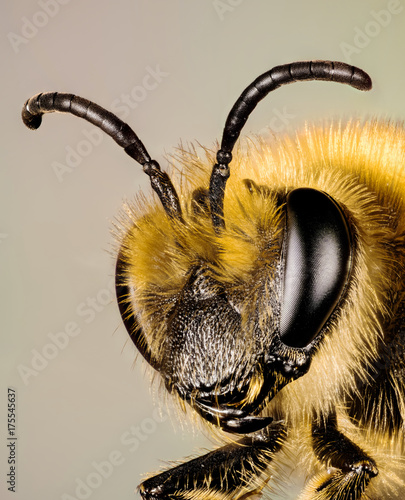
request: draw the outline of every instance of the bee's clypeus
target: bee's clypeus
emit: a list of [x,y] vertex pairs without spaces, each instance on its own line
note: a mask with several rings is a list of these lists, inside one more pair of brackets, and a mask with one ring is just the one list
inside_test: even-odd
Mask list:
[[[208,427],[231,439],[218,449],[156,475],[141,483],[140,494],[146,499],[238,499],[260,494],[263,488],[289,490],[295,477],[303,477],[301,500],[405,498],[404,438],[405,314],[404,270],[405,256],[405,214],[403,198],[405,187],[405,134],[401,126],[377,120],[342,122],[316,127],[307,125],[303,133],[269,142],[259,137],[233,149],[247,118],[261,99],[278,86],[300,80],[322,80],[343,83],[364,91],[372,87],[367,73],[344,63],[317,61],[278,66],[260,76],[244,90],[228,115],[217,157],[202,161],[193,149],[179,152],[182,174],[177,186],[150,156],[136,134],[116,116],[86,99],[69,94],[43,93],[30,98],[23,107],[23,119],[28,128],[38,128],[44,113],[55,111],[72,113],[100,127],[142,165],[157,196],[142,200],[126,211],[116,269],[116,289],[121,316],[131,339],[147,362],[159,373],[167,390],[200,415]],[[294,473],[280,472],[290,466]]]

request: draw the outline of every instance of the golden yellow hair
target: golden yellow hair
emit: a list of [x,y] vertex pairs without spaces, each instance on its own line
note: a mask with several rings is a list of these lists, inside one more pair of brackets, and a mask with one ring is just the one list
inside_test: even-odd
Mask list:
[[[250,349],[249,324],[253,315],[270,317],[272,313],[259,304],[270,304],[256,285],[263,275],[271,276],[277,265],[285,222],[278,199],[296,187],[309,187],[326,192],[343,208],[354,236],[355,250],[352,277],[340,311],[328,325],[324,338],[307,374],[286,386],[270,400],[263,413],[285,420],[294,428],[306,427],[314,416],[325,415],[337,407],[341,418],[345,418],[344,397],[356,391],[356,381],[367,378],[366,369],[377,356],[377,350],[396,329],[395,305],[405,301],[403,289],[405,270],[405,215],[404,204],[405,182],[405,131],[400,125],[371,120],[364,123],[357,121],[307,128],[298,135],[267,142],[259,138],[247,140],[239,146],[230,165],[231,174],[225,190],[224,207],[225,230],[215,232],[208,211],[202,206],[196,212],[193,191],[207,188],[215,154],[204,149],[200,159],[195,148],[181,149],[175,158],[172,175],[183,211],[184,223],[168,218],[156,196],[150,201],[141,195],[134,204],[126,206],[122,227],[122,258],[129,267],[128,280],[135,288],[136,313],[150,347],[157,359],[161,356],[166,331],[163,319],[182,290],[192,267],[203,262],[211,275],[232,294],[244,293],[240,303],[247,353]],[[358,431],[364,438],[372,436],[376,453],[400,455],[404,453],[404,445],[388,444],[387,423],[377,419],[384,413],[376,410],[376,419],[371,428]],[[389,383],[393,385],[403,420],[405,418],[404,379],[388,373]],[[389,481],[383,467],[379,477],[373,480],[373,488],[384,487],[384,498],[397,498],[386,488]],[[260,388],[259,373],[247,396],[253,400]],[[261,186],[254,197],[246,185],[246,178]],[[402,429],[395,438],[403,444],[404,439]],[[383,398],[374,405],[386,403]]]

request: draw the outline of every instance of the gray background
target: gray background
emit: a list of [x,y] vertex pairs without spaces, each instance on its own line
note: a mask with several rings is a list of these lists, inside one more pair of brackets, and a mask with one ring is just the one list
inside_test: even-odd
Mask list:
[[[220,136],[227,113],[242,89],[261,73],[275,65],[303,59],[331,59],[348,61],[368,71],[374,79],[374,91],[365,95],[343,86],[309,83],[282,88],[257,107],[244,132],[258,132],[270,125],[274,132],[291,132],[305,121],[352,115],[390,117],[401,120],[405,116],[404,89],[405,1],[260,1],[256,0],[180,1],[117,0],[113,2],[44,0],[38,1],[3,2],[0,19],[2,73],[0,250],[2,270],[2,293],[0,435],[1,498],[48,500],[78,498],[130,500],[142,474],[159,468],[162,460],[177,460],[211,444],[188,427],[182,431],[177,418],[160,422],[155,409],[159,407],[141,363],[134,365],[135,349],[129,344],[110,288],[115,265],[111,252],[111,225],[124,199],[131,199],[142,186],[149,193],[148,178],[107,136],[99,144],[83,143],[92,126],[74,117],[46,116],[42,128],[34,133],[25,129],[20,120],[20,108],[26,99],[37,92],[53,90],[72,92],[87,97],[110,109],[119,105],[124,116],[141,137],[151,154],[165,167],[165,154],[170,154],[179,143],[196,140],[210,148]],[[17,494],[8,493],[5,486],[7,386],[18,390],[18,448]],[[55,334],[74,321],[81,330],[65,347],[55,348]],[[72,170],[56,176],[55,165],[67,165],[69,148],[81,151]],[[104,471],[106,477],[99,481],[94,464],[118,457],[122,463]],[[76,493],[78,480],[91,482],[93,488]],[[164,73],[155,84],[146,77],[153,69]],[[132,93],[136,99],[122,109],[124,96]],[[132,425],[139,436],[126,444]],[[34,352],[54,358],[41,361]]]

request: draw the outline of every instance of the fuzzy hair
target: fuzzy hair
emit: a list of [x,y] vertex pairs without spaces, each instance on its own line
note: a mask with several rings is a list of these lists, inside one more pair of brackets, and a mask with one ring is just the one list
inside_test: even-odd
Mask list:
[[[209,214],[196,215],[193,209],[192,193],[197,189],[207,189],[215,153],[205,150],[201,159],[194,147],[180,149],[173,162],[171,175],[180,199],[185,223],[168,218],[156,197],[139,196],[134,203],[125,207],[125,214],[121,219],[121,250],[123,258],[130,268],[126,282],[136,287],[136,314],[151,348],[157,359],[162,357],[166,332],[164,318],[168,316],[186,282],[190,268],[203,261],[213,277],[235,296],[248,289],[241,307],[242,320],[247,326],[252,315],[271,315],[271,311],[257,310],[261,292],[255,284],[264,272],[270,277],[275,268],[284,227],[282,212],[277,204],[277,193],[285,194],[297,187],[310,187],[327,193],[343,208],[353,233],[355,250],[350,284],[338,312],[327,325],[324,337],[307,374],[282,389],[268,404],[262,413],[283,418],[293,429],[308,425],[315,415],[325,415],[337,408],[344,416],[343,402],[346,396],[355,393],[358,379],[367,382],[367,368],[375,361],[380,347],[386,340],[386,330],[394,331],[399,320],[394,315],[396,302],[405,303],[404,281],[405,269],[405,215],[404,204],[405,182],[405,131],[400,125],[372,120],[363,123],[358,121],[314,127],[308,126],[298,135],[267,142],[259,138],[249,139],[239,146],[230,165],[231,174],[225,190],[224,209],[225,228],[220,234],[214,231]],[[372,429],[363,429],[363,435],[373,438],[377,450],[384,449],[387,439],[384,422],[376,421]],[[404,377],[392,381],[403,423],[405,416]],[[252,197],[243,179],[249,179],[270,190]],[[398,430],[398,439],[404,441],[403,428]],[[246,338],[246,357],[252,345]],[[393,454],[404,454],[403,446]],[[379,484],[388,482],[381,474]],[[384,405],[384,399],[374,404]]]

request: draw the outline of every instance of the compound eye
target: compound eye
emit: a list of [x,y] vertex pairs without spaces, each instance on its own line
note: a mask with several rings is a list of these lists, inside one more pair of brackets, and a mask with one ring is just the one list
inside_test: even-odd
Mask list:
[[287,198],[287,221],[286,236],[283,249],[285,262],[283,293],[280,312],[280,337],[283,343],[289,346],[299,348],[308,346],[317,336],[325,325],[341,298],[349,278],[351,266],[351,240],[345,216],[335,201],[323,192],[308,188],[300,188],[290,192]]

